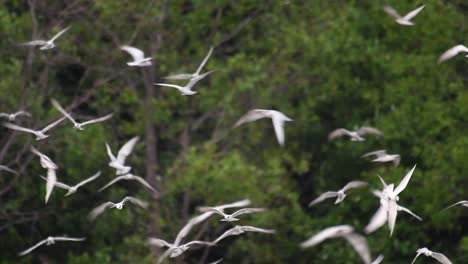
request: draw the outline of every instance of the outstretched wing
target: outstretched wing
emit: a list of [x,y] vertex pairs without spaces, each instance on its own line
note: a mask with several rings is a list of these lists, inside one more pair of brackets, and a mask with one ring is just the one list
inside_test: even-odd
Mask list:
[[266,210],[265,208],[243,208],[233,213],[232,216],[233,217],[239,216],[245,214],[249,214],[254,213],[267,211]]
[[195,75],[197,75],[201,72],[202,68],[203,68],[210,57],[214,49],[213,47],[210,47],[210,49],[208,53],[203,60],[199,66],[196,72],[195,71]]
[[272,229],[266,229],[250,226],[239,226],[243,231],[248,232],[256,232],[261,233],[272,234],[276,233],[276,231]]
[[409,182],[414,171],[416,167],[416,165],[414,165],[414,167],[407,173],[399,184],[394,190],[395,195],[397,195],[403,191],[406,187]]
[[31,114],[28,112],[21,110],[13,114],[15,118],[18,116],[25,115],[23,116],[31,117]]
[[396,10],[392,7],[388,5],[384,5],[383,8],[384,12],[385,12],[389,15],[396,19],[402,18],[401,17]]
[[191,79],[193,76],[193,74],[177,74],[173,75],[170,75],[162,78],[165,79],[180,80],[187,79]]
[[2,165],[0,165],[0,170],[2,170],[12,173],[16,175],[18,175],[18,171],[17,173],[15,170],[13,170],[6,166]]
[[47,44],[47,41],[43,40],[35,40],[31,41],[22,43],[20,43],[20,45],[29,46],[42,46]]
[[173,245],[164,240],[156,238],[148,238],[148,242],[149,244],[157,246],[161,248],[164,247],[170,247]]
[[350,234],[344,236],[344,237],[352,246],[359,255],[364,262],[365,263],[372,263],[371,256],[367,241],[365,237],[356,233],[352,233]]
[[460,201],[449,206],[443,209],[444,210],[448,209],[457,205],[458,205],[462,204],[463,205],[467,204],[468,206],[468,202],[467,200],[464,200]]
[[372,217],[370,221],[364,230],[366,234],[369,234],[375,231],[384,225],[388,218],[387,206],[385,205],[381,205],[374,215]]
[[77,186],[77,188],[86,184],[87,183],[92,181],[99,177],[101,173],[99,170],[97,173],[90,177],[82,181],[75,185],[76,188]]
[[431,256],[435,259],[439,261],[440,263],[445,264],[452,264],[452,263],[444,254],[435,252],[432,252]]
[[350,135],[350,133],[347,129],[341,128],[337,129],[336,129],[330,133],[329,132],[328,138],[330,141],[342,136],[346,135]]
[[309,203],[309,207],[313,206],[325,200],[330,198],[337,197],[337,192],[331,191],[329,191],[322,194],[318,197]]
[[203,211],[206,212],[212,212],[223,216],[225,215],[223,211],[223,210],[218,209],[220,208],[212,207],[203,207]]
[[49,199],[57,181],[56,178],[56,173],[55,169],[49,169],[47,170],[47,174],[46,191],[45,202],[47,205],[48,199]]
[[398,210],[398,206],[395,201],[390,200],[388,203],[388,208],[387,206],[388,214],[388,220],[387,218],[389,228],[390,230],[390,237],[393,233],[396,221]]
[[266,114],[265,110],[258,109],[254,109],[249,111],[243,116],[235,123],[234,127],[237,127],[245,123],[256,121],[256,120],[267,117]]
[[112,160],[110,161],[115,161],[116,159],[117,158],[113,155],[109,145],[106,143],[105,146],[106,144],[106,149],[108,157]]
[[35,245],[19,253],[20,256],[23,256],[29,253],[40,246],[47,242],[47,240],[45,239],[41,241]]
[[66,118],[65,116],[61,118],[50,124],[41,130],[43,133],[47,133],[46,132],[54,127],[64,120]]
[[362,136],[366,134],[370,134],[382,136],[383,134],[384,133],[375,128],[371,127],[361,127],[355,132],[359,135]]
[[329,227],[331,228],[327,228],[319,232],[305,241],[300,244],[300,247],[303,248],[312,247],[322,242],[327,239],[335,236],[337,232],[337,228],[335,227]]
[[51,99],[51,101],[54,107],[74,124],[76,124],[76,121],[72,118],[70,114],[65,111],[62,107],[55,99]]
[[141,50],[131,46],[121,46],[120,49],[125,51],[131,55],[134,61],[144,60],[144,52]]
[[148,203],[133,197],[129,196],[128,196],[123,199],[123,203],[127,202],[128,201],[139,206],[143,208],[147,208],[148,207]]
[[95,208],[89,213],[88,218],[88,219],[92,221],[93,220],[98,216],[104,212],[107,208],[114,206],[114,203],[110,202],[105,202],[107,203],[104,203]]
[[83,237],[82,238],[66,237],[54,237],[52,238],[56,241],[83,241],[87,239]]
[[350,189],[355,188],[363,187],[368,185],[368,183],[363,181],[352,181],[350,182],[344,186],[342,190],[345,192]]
[[129,140],[119,151],[117,157],[117,161],[121,164],[123,165],[128,155],[132,152],[135,145],[139,139],[139,137],[138,136]]
[[458,53],[463,52],[468,52],[468,48],[463,45],[457,45],[453,47],[444,52],[439,58],[438,61],[439,64],[457,55]]
[[277,115],[273,115],[272,120],[276,136],[279,144],[282,146],[284,145],[285,139],[284,125],[285,119],[280,116]]
[[119,176],[114,179],[104,186],[98,190],[100,192],[105,189],[117,182],[123,179],[125,179],[125,175],[121,176]]
[[133,178],[137,181],[139,182],[146,187],[151,190],[155,192],[157,192],[150,184],[141,177],[133,175]]
[[37,131],[27,128],[22,127],[11,123],[6,122],[2,124],[4,125],[3,126],[13,130],[15,130],[29,133],[36,134],[37,132]]
[[403,19],[408,21],[415,17],[425,6],[425,5],[422,6],[410,12],[406,15],[403,18]]
[[106,115],[102,117],[97,118],[92,120],[89,120],[80,124],[83,126],[91,124],[105,121],[109,119],[113,116],[112,112],[111,114]]
[[50,41],[53,42],[68,30],[69,30],[70,26],[68,27],[67,27],[56,34]]
[[[57,181],[55,184],[55,186],[63,189],[67,190],[71,189],[69,188],[71,187],[63,183],[61,183]],[[39,176],[46,181],[47,181],[47,178],[43,176]]]
[[411,263],[412,264],[416,261],[416,260],[422,253],[423,252],[418,252],[417,254]]
[[382,157],[380,156],[386,155],[386,150],[379,150],[375,151],[369,152],[361,156],[361,158],[367,157],[369,156],[376,155],[378,157]]
[[422,221],[422,218],[417,215],[410,210],[402,206],[399,206],[398,204],[398,211],[403,211],[411,215],[420,221]]

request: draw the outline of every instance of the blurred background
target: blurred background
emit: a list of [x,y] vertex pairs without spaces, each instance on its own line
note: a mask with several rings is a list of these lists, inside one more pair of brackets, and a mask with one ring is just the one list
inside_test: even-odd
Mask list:
[[[467,60],[462,55],[438,66],[437,57],[450,47],[468,41],[468,2],[463,0],[389,1],[335,1],[167,0],[116,1],[96,0],[44,1],[3,0],[0,7],[0,112],[24,109],[32,113],[32,118],[22,118],[18,124],[34,128],[42,127],[61,116],[49,100],[55,98],[81,121],[114,112],[111,120],[76,131],[67,120],[51,132],[51,138],[36,142],[33,136],[0,128],[0,163],[20,171],[20,177],[0,171],[0,263],[153,263],[161,252],[148,246],[147,237],[158,237],[171,242],[189,219],[197,214],[196,206],[224,204],[250,197],[253,207],[268,207],[268,212],[244,216],[239,223],[278,230],[276,235],[251,233],[226,239],[216,247],[189,250],[181,257],[165,263],[208,263],[223,257],[225,263],[361,263],[360,258],[345,240],[332,240],[303,251],[298,244],[325,227],[350,223],[360,232],[380,205],[370,191],[381,187],[377,174],[396,185],[415,163],[417,167],[406,190],[400,196],[400,203],[423,217],[422,223],[406,214],[399,214],[394,234],[390,238],[387,225],[367,237],[373,257],[383,253],[386,263],[410,263],[418,248],[425,246],[446,255],[455,263],[465,263],[468,258],[468,212],[463,206],[440,212],[443,207],[467,198],[468,119]],[[128,161],[135,174],[145,177],[161,194],[158,198],[135,182],[121,182],[102,192],[96,191],[114,177],[116,172],[107,166],[106,141],[115,151],[134,135],[142,137]],[[48,203],[44,204],[45,186],[39,161],[28,149],[33,144],[58,164],[57,179],[71,185],[101,170],[103,175],[67,198],[64,191],[56,187]],[[194,72],[212,45],[215,49],[205,69],[217,71],[195,85],[196,95],[182,97],[177,90],[152,85],[171,73]],[[295,120],[285,125],[286,143],[283,148],[277,144],[271,121],[263,120],[231,129],[239,117],[254,108],[279,110]],[[307,204],[322,192],[339,189],[352,180],[368,180],[370,187],[352,190],[344,202],[336,206],[330,200],[309,209]],[[352,142],[347,139],[328,141],[328,133],[339,127],[354,129],[364,125],[378,127],[385,137],[369,137],[365,142]],[[108,210],[92,223],[86,217],[95,206],[107,201],[118,201],[129,194],[151,203],[148,211],[131,205],[121,210]],[[213,217],[189,234],[189,239],[212,240],[232,226]],[[18,257],[18,253],[50,235],[64,235],[88,238],[84,243],[62,243],[40,248],[25,257]],[[381,10],[386,2],[403,14],[425,3],[425,9],[414,19],[415,27],[403,27]],[[375,164],[360,158],[364,153],[380,149],[400,154],[403,162],[397,167]],[[128,67],[129,55],[119,49],[119,45],[133,45],[154,58],[152,67],[144,68]],[[72,27],[56,41],[57,48],[44,51],[18,44],[32,39],[49,38],[68,25]]]

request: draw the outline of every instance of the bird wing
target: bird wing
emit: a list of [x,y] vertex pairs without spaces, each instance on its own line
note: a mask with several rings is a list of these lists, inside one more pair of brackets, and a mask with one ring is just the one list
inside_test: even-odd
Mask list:
[[379,264],[383,261],[384,257],[383,255],[379,255],[371,264]]
[[83,126],[95,123],[102,122],[109,119],[114,115],[112,113],[92,120],[89,120],[80,124]]
[[128,202],[126,201],[130,201],[130,202],[139,206],[143,208],[147,208],[148,207],[148,203],[144,201],[138,199],[130,196],[128,196],[123,199],[123,203]]
[[68,27],[67,27],[59,32],[51,39],[49,40],[52,42],[56,40],[58,38],[68,30],[69,30],[70,26]]
[[251,201],[249,199],[245,199],[243,200],[237,201],[229,204],[219,205],[214,207],[222,210],[229,208],[242,207],[250,205]]
[[329,140],[333,140],[334,139],[345,135],[349,135],[350,133],[347,129],[341,128],[333,130],[330,134],[329,132],[328,138]]
[[58,167],[49,157],[44,154],[40,152],[35,148],[32,146],[31,145],[30,149],[33,153],[40,157],[40,160],[41,164],[44,168],[51,169],[58,169]]
[[112,160],[110,161],[115,161],[116,159],[117,158],[113,155],[109,145],[106,143],[106,149],[108,157]]
[[144,52],[141,50],[131,46],[121,46],[120,49],[125,51],[131,55],[134,61],[138,61],[144,59]]
[[66,118],[65,116],[61,118],[52,123],[45,127],[41,130],[42,133],[46,133],[46,132],[54,127],[64,120]]
[[410,210],[402,206],[398,205],[398,211],[403,211],[411,215],[420,221],[422,221],[422,218],[417,215]]
[[394,190],[394,193],[397,195],[403,191],[406,187],[416,167],[416,165],[414,165],[414,166],[404,177],[399,184]]
[[418,251],[417,255],[415,257],[411,263],[412,264],[416,261],[416,259],[423,253]]
[[170,87],[178,89],[178,90],[183,89],[183,87],[178,85],[171,84],[161,83],[152,83],[155,85],[167,87]]
[[198,75],[201,71],[204,66],[210,57],[214,49],[213,46],[212,48],[211,46],[209,51],[199,66],[196,72],[195,71],[195,75]]
[[65,111],[66,110],[62,108],[62,107],[55,99],[51,99],[51,101],[54,107],[64,116],[68,119],[74,124],[78,123],[72,118],[70,114]]
[[82,238],[66,237],[54,237],[52,238],[56,241],[83,241],[87,239],[83,237]]
[[234,217],[245,214],[249,214],[253,213],[266,211],[266,209],[264,208],[244,208],[237,211],[232,214],[232,217]]
[[37,133],[37,131],[27,128],[22,127],[11,123],[6,122],[2,124],[4,125],[3,126],[7,127],[7,128],[19,131],[35,134]]
[[438,261],[443,264],[452,264],[452,263],[444,254],[435,252],[432,252],[431,257],[432,257]]
[[388,203],[388,208],[387,206],[388,214],[388,224],[390,231],[390,236],[392,235],[395,225],[397,216],[398,208],[398,206],[395,201],[390,200]]
[[322,194],[318,197],[312,201],[310,202],[308,206],[310,207],[323,201],[326,199],[330,198],[337,197],[337,192],[331,191],[329,191]]
[[170,255],[173,250],[173,248],[170,248],[166,250],[158,259],[157,264],[159,264],[163,262],[164,260],[165,259]]
[[101,172],[99,170],[97,173],[90,177],[82,181],[75,185],[76,189],[77,188],[86,184],[87,183],[92,181],[100,176]]
[[402,18],[401,17],[396,10],[392,7],[388,5],[384,5],[383,8],[384,12],[385,12],[389,15],[395,18],[396,19]]
[[210,264],[217,264],[223,261],[223,259],[218,259],[220,260],[217,260],[213,262],[209,263]]
[[47,239],[45,239],[41,241],[35,245],[19,253],[20,256],[23,256],[29,253],[40,246],[47,242]]
[[2,170],[7,171],[16,175],[18,175],[18,172],[15,171],[6,166],[2,165],[0,165],[0,170]]
[[92,221],[93,220],[98,216],[101,214],[108,208],[115,205],[113,202],[107,202],[105,203],[104,203],[95,208],[89,213],[88,218],[88,219]]
[[380,157],[386,155],[386,150],[379,150],[375,151],[369,152],[361,156],[361,158],[368,157],[368,156],[377,155],[375,156]]
[[403,17],[403,19],[408,21],[415,17],[425,6],[426,5],[421,5],[423,6],[419,7],[416,9],[410,12]]
[[362,136],[366,134],[370,134],[379,135],[379,136],[383,135],[383,132],[375,128],[371,127],[361,127],[355,132],[359,135]]
[[245,123],[251,122],[267,117],[266,114],[265,110],[258,109],[254,109],[249,111],[243,116],[235,123],[234,127],[237,127]]
[[248,232],[257,232],[261,233],[274,234],[276,231],[272,229],[266,229],[250,226],[239,226],[243,231]]
[[339,231],[339,228],[335,227],[331,227],[324,229],[319,232],[307,240],[301,243],[300,246],[300,247],[304,248],[308,247],[312,247],[322,242],[327,239],[334,237]]
[[214,244],[213,242],[205,241],[193,241],[189,242],[183,245],[189,247],[193,245],[204,245],[213,246]]
[[133,175],[133,177],[134,179],[142,184],[149,189],[155,192],[157,191],[146,181],[141,177]]
[[[63,189],[67,190],[71,189],[69,188],[71,187],[63,183],[61,183],[57,181],[55,184],[55,186]],[[46,181],[47,181],[47,178],[43,176],[39,176]]]
[[457,55],[458,53],[463,52],[468,52],[468,48],[463,45],[457,45],[453,47],[444,52],[439,58],[438,61],[439,64]]
[[443,209],[444,210],[445,210],[460,204],[468,203],[468,201],[464,200],[460,201],[449,206]]
[[20,43],[20,45],[31,46],[42,46],[47,44],[47,41],[43,40],[35,40],[31,41],[22,43]]
[[121,164],[123,165],[128,155],[132,152],[135,145],[139,139],[139,137],[138,136],[131,139],[126,143],[123,146],[119,151],[117,157],[117,161]]
[[148,241],[149,244],[157,246],[161,248],[164,247],[170,247],[173,245],[164,240],[156,238],[149,238]]
[[214,70],[210,70],[212,71],[208,71],[200,75],[193,78],[189,81],[189,85],[186,85],[192,87],[194,84],[203,79],[207,76],[214,72]]
[[30,117],[31,115],[30,113],[22,110],[21,110],[17,112],[12,115],[16,118],[18,116],[22,115]]
[[113,184],[123,179],[125,179],[125,176],[127,175],[121,175],[123,176],[119,176],[114,179],[104,186],[98,190],[100,192],[105,189],[112,185]]
[[56,178],[56,173],[55,169],[48,169],[47,171],[47,175],[46,190],[45,203],[47,204],[49,198],[57,181]]
[[220,236],[213,241],[214,245],[215,244],[227,237],[235,235],[240,235],[238,226],[236,226],[226,231]]
[[384,225],[388,218],[387,206],[385,205],[381,205],[374,215],[372,217],[368,224],[364,229],[366,234],[369,234],[375,231]]
[[2,113],[4,112],[0,113],[0,117],[8,117],[11,115],[7,113]]
[[193,227],[194,226],[202,222],[208,218],[214,213],[212,212],[206,212],[198,216],[191,218],[187,223],[179,232],[173,244],[173,245],[178,246],[184,237],[190,232]]
[[224,212],[218,208],[214,207],[202,207],[204,208],[204,212],[212,212],[220,215],[225,216]]
[[369,264],[372,262],[371,256],[367,241],[365,237],[359,234],[355,233],[351,233],[349,234],[344,236],[344,237],[352,246],[359,255],[364,262],[364,263]]
[[379,174],[378,176],[379,178],[384,187],[387,187],[388,186],[381,176]]
[[350,189],[355,188],[364,187],[362,186],[367,186],[368,184],[367,182],[361,181],[352,181],[350,182],[344,186],[342,190],[345,192]]
[[177,74],[173,75],[170,75],[162,78],[165,79],[180,80],[187,79],[191,79],[193,76],[193,74]]
[[281,117],[277,115],[273,115],[272,120],[272,121],[277,139],[279,144],[282,146],[283,146],[285,141],[284,124],[285,120]]

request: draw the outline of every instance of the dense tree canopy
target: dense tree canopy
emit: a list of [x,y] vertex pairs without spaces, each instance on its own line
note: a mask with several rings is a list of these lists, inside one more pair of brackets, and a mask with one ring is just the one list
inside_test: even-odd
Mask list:
[[[450,204],[467,198],[468,102],[466,60],[462,55],[438,65],[437,58],[445,50],[466,40],[468,2],[460,0],[450,1],[427,0],[425,9],[414,19],[415,27],[400,26],[382,11],[383,1],[314,1],[186,0],[134,1],[76,0],[72,1],[6,0],[0,9],[0,77],[0,113],[24,109],[32,113],[32,117],[17,119],[19,125],[35,128],[43,127],[60,116],[49,100],[55,98],[81,121],[114,112],[113,119],[76,131],[68,120],[50,132],[51,137],[37,142],[31,135],[0,128],[0,163],[19,171],[19,177],[0,171],[0,263],[153,263],[161,252],[147,245],[150,236],[172,241],[181,227],[197,213],[196,206],[223,204],[246,198],[251,198],[253,207],[267,207],[267,212],[243,216],[239,224],[275,229],[276,235],[249,234],[224,240],[219,246],[188,251],[174,263],[207,263],[224,257],[224,263],[361,263],[359,257],[343,239],[330,241],[304,251],[298,244],[325,227],[350,223],[360,233],[380,204],[370,191],[382,188],[377,175],[381,175],[387,182],[398,183],[405,173],[417,163],[417,168],[407,188],[400,196],[401,203],[424,218],[420,222],[408,215],[399,214],[394,234],[390,238],[387,226],[367,236],[373,257],[383,253],[386,263],[410,263],[418,248],[425,246],[446,255],[455,263],[464,263],[468,258],[467,209],[462,207],[439,211]],[[143,176],[160,192],[158,196],[134,182],[121,182],[101,192],[96,191],[115,176],[115,172],[108,165],[105,142],[116,150],[135,135],[142,138],[128,160],[136,174]],[[57,180],[72,184],[101,171],[102,176],[70,196],[56,187],[48,203],[44,205],[45,183],[39,176],[46,174],[35,155],[29,151],[30,144],[50,156],[58,166]],[[152,85],[170,73],[193,72],[212,45],[215,51],[205,67],[216,72],[196,84],[194,96],[182,96],[174,89]],[[284,147],[278,146],[270,120],[262,120],[232,129],[237,119],[253,108],[280,110],[295,121],[285,124],[286,142]],[[323,191],[339,189],[351,180],[369,181],[369,188],[353,190],[344,202],[334,206],[331,200],[309,209],[307,204]],[[346,139],[327,141],[328,132],[340,127],[353,129],[363,125],[374,126],[385,132],[383,137],[370,137],[364,142],[352,142]],[[129,194],[151,203],[148,210],[129,205],[122,210],[109,210],[91,223],[87,218],[88,212],[103,202],[120,200]],[[51,234],[87,237],[83,243],[61,243],[41,248],[22,258],[16,254]],[[213,217],[190,233],[190,239],[213,240],[231,226]],[[403,162],[397,167],[376,164],[360,158],[364,153],[380,149],[400,154]],[[118,48],[122,45],[136,46],[154,59],[151,68],[127,67],[130,56]],[[57,48],[44,50],[17,44],[37,38],[49,38],[68,25],[72,27],[56,41]],[[403,14],[417,7],[422,2],[392,0],[387,2]]]

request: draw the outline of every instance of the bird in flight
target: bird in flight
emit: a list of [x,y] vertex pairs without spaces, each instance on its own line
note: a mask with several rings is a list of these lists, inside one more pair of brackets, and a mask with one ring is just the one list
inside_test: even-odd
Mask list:
[[402,17],[395,9],[388,5],[384,5],[383,9],[386,13],[394,18],[396,23],[406,26],[411,26],[416,25],[410,20],[413,18],[425,7],[425,5],[421,6]]
[[355,131],[350,131],[346,129],[342,128],[336,129],[329,134],[328,138],[329,140],[333,140],[339,137],[345,136],[349,136],[351,141],[363,141],[366,139],[362,137],[367,134],[377,135],[378,136],[382,136],[383,134],[381,131],[375,128],[371,127],[362,127]]
[[32,46],[41,46],[40,49],[40,50],[44,50],[51,49],[55,47],[55,45],[54,41],[67,31],[70,27],[67,27],[56,34],[52,39],[48,40],[34,40],[29,42],[21,43],[21,45]]
[[[460,53],[468,53],[468,48],[463,45],[457,45],[451,48],[446,51],[441,55],[440,56],[438,60],[438,64],[442,63],[454,57]],[[468,55],[465,56],[468,57]]]
[[177,89],[181,94],[182,95],[187,96],[196,94],[197,92],[192,90],[193,86],[199,81],[205,77],[213,72],[214,71],[209,71],[190,80],[185,86],[181,86],[173,84],[161,83],[153,83],[153,84],[158,86],[169,87]]
[[120,49],[125,51],[131,55],[133,59],[133,61],[127,63],[128,66],[136,66],[141,67],[152,66],[152,61],[151,63],[152,58],[151,57],[145,58],[144,56],[144,52],[141,50],[137,48],[131,46],[127,46],[125,45],[120,47]]
[[[203,78],[207,75],[206,73],[202,74],[200,74],[204,66],[210,57],[214,49],[215,48],[211,47],[208,53],[203,60],[196,71],[196,72],[189,74],[184,73],[182,74],[177,74],[164,77],[162,78],[166,79],[179,80],[185,79],[189,79],[194,80],[192,79],[197,79],[199,80]],[[210,73],[213,71],[209,72]]]
[[95,119],[86,121],[81,123],[76,122],[71,116],[69,113],[67,113],[55,99],[52,99],[51,101],[54,106],[58,111],[62,113],[63,116],[70,120],[73,124],[75,129],[80,130],[84,130],[83,126],[84,126],[95,123],[102,122],[111,118],[113,115],[112,113]]
[[[100,171],[98,172],[92,176],[84,180],[73,186],[70,186],[66,184],[58,182],[59,181],[55,182],[55,186],[66,190],[68,191],[65,196],[68,196],[77,192],[78,188],[94,180],[100,176],[101,172]],[[46,178],[42,176],[40,177],[47,181],[47,178]]]
[[108,202],[102,204],[91,211],[88,217],[91,220],[93,220],[98,216],[103,213],[106,209],[111,208],[115,208],[119,210],[123,209],[123,205],[124,206],[126,202],[130,202],[139,206],[143,208],[147,208],[148,207],[148,203],[140,200],[136,198],[129,196],[128,196],[118,203]]
[[2,125],[10,129],[19,131],[33,134],[36,136],[36,140],[41,140],[46,138],[50,136],[45,134],[45,133],[51,129],[56,126],[66,118],[64,117],[63,117],[59,119],[50,124],[41,130],[34,130],[27,128],[22,127],[11,123],[5,123]]
[[356,188],[367,186],[368,184],[367,182],[359,181],[352,181],[347,184],[341,189],[337,191],[329,191],[322,194],[314,200],[313,201],[309,203],[309,207],[313,206],[327,199],[336,197],[335,204],[337,204],[343,201],[346,196],[345,192],[351,189]]
[[401,158],[400,155],[396,154],[389,154],[385,151],[387,150],[377,150],[379,151],[375,151],[367,153],[360,157],[365,158],[370,156],[374,156],[376,157],[372,160],[370,161],[375,162],[383,162],[381,163],[389,162],[393,162],[394,166],[398,166],[400,162]]
[[40,152],[32,146],[31,145],[30,149],[33,153],[40,157],[40,162],[42,167],[46,169],[47,169],[46,187],[46,191],[45,202],[47,204],[48,200],[50,197],[56,183],[57,182],[56,171],[58,167],[50,158]]
[[6,117],[10,122],[14,122],[16,118],[16,117],[21,116],[31,117],[31,114],[28,112],[21,110],[14,113],[0,113],[0,117]]
[[109,164],[108,165],[113,168],[117,169],[116,174],[121,175],[126,174],[130,172],[131,168],[130,166],[125,166],[125,161],[128,156],[132,152],[135,145],[139,139],[139,137],[134,137],[127,142],[126,142],[118,152],[117,157],[114,156],[111,150],[109,145],[106,143],[106,148],[108,156],[111,160]]
[[245,214],[249,214],[253,213],[266,211],[266,209],[264,208],[244,208],[237,211],[231,214],[226,214],[222,211],[224,210],[217,209],[216,207],[208,207],[206,211],[210,211],[220,215],[224,217],[219,221],[230,222],[238,221],[239,219],[235,217]]
[[424,247],[417,250],[417,254],[411,263],[412,264],[415,262],[418,257],[422,254],[428,257],[431,257],[438,261],[439,263],[446,264],[452,264],[452,263],[444,254],[436,252],[434,252],[425,247]]
[[23,256],[29,253],[44,244],[48,246],[54,244],[55,244],[56,241],[75,241],[75,242],[79,241],[83,241],[86,239],[84,238],[63,237],[53,237],[49,236],[49,237],[41,241],[32,247],[25,250],[19,253],[20,256]]
[[107,188],[113,184],[121,180],[134,180],[140,183],[146,187],[154,192],[156,192],[156,190],[146,181],[141,177],[129,173],[121,176],[119,176],[117,177],[111,181],[99,190],[99,192]]
[[254,109],[249,111],[243,116],[235,123],[234,128],[246,123],[252,122],[264,118],[271,118],[278,143],[282,146],[284,145],[285,141],[284,123],[287,121],[294,121],[281,112],[274,110]]

